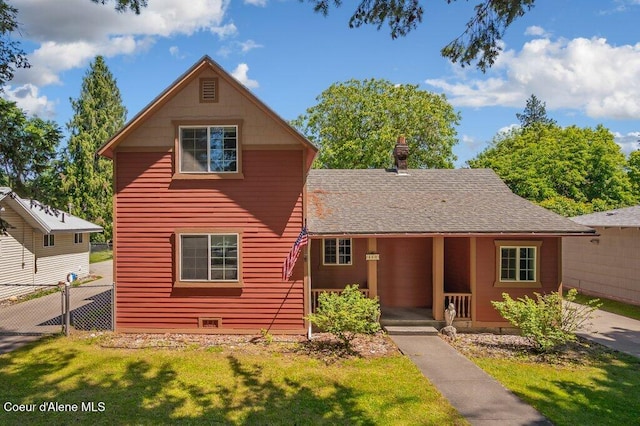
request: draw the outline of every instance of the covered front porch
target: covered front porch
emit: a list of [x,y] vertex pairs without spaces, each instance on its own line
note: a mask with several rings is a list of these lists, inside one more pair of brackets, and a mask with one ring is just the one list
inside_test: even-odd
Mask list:
[[308,278],[310,282],[310,309],[313,313],[317,307],[318,297],[322,292],[340,292],[346,285],[357,284],[362,292],[370,298],[379,297],[382,314],[380,322],[384,325],[422,325],[441,326],[444,321],[444,310],[449,303],[453,303],[457,313],[455,322],[461,326],[470,326],[474,320],[475,265],[476,237],[405,236],[361,236],[315,237],[310,240],[309,247]]

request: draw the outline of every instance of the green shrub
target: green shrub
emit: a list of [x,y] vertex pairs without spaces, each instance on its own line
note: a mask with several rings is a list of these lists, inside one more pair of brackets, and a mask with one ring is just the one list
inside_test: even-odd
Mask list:
[[307,319],[321,330],[331,333],[339,339],[349,351],[351,347],[351,342],[357,334],[372,334],[380,330],[379,318],[380,314],[379,300],[368,298],[358,290],[358,284],[347,285],[341,293],[333,292],[324,292],[319,295],[317,312],[309,315]]
[[575,332],[587,323],[593,312],[600,306],[597,299],[591,300],[585,305],[579,305],[572,303],[575,299],[577,292],[574,288],[566,294],[565,301],[570,303],[564,303],[561,294],[557,292],[542,295],[534,292],[535,300],[527,296],[514,300],[506,293],[502,294],[503,302],[492,301],[493,306],[497,309],[501,316],[520,329],[523,335],[531,340],[539,352],[549,352],[561,345],[576,339]]

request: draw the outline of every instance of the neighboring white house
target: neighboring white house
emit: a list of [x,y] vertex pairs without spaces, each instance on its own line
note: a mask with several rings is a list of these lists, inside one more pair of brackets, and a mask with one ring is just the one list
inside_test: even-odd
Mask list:
[[89,274],[89,233],[102,232],[102,227],[43,204],[35,200],[22,199],[6,187],[0,187],[0,300],[33,291],[33,287],[16,286],[16,284],[41,285],[49,285],[64,281],[69,273],[75,273],[79,278]]
[[590,214],[571,218],[576,222],[596,229],[599,236],[584,238],[565,238],[563,242],[563,286],[571,288],[576,288],[583,293],[640,305],[640,205],[637,206]]

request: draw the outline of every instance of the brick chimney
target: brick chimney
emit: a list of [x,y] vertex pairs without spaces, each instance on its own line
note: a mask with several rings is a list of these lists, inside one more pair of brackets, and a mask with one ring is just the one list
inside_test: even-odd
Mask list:
[[398,139],[393,151],[394,159],[394,163],[396,170],[398,174],[407,174],[407,160],[409,152],[405,137],[402,134]]

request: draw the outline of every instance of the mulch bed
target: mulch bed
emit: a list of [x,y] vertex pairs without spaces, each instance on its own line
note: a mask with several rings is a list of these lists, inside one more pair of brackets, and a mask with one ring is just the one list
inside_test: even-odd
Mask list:
[[330,334],[326,333],[314,333],[311,341],[304,336],[258,335],[217,335],[195,334],[136,334],[100,332],[78,334],[82,338],[96,338],[99,345],[106,348],[135,349],[144,349],[207,350],[217,352],[241,352],[245,354],[259,355],[270,353],[301,354],[331,362],[338,359],[351,358],[375,358],[399,354],[399,350],[387,335],[383,333],[358,336],[352,342],[350,351],[346,351],[339,341]]
[[[156,334],[137,334],[102,332],[97,333],[77,332],[79,338],[95,338],[100,347],[132,350],[141,349],[198,350],[228,353],[240,352],[244,354],[259,355],[274,353],[306,355],[330,363],[341,359],[358,358],[373,358],[397,355],[401,352],[387,335],[381,332],[371,335],[362,335],[355,338],[352,343],[351,350],[347,351],[338,340],[328,333],[315,333],[310,341],[305,336],[257,335]],[[516,335],[505,335],[485,333],[461,333],[454,339],[441,335],[442,339],[446,341],[467,357],[488,357],[558,364],[568,364],[583,363],[588,359],[600,356],[610,352],[606,347],[583,339],[567,344],[555,352],[544,354],[538,353],[529,339]]]

